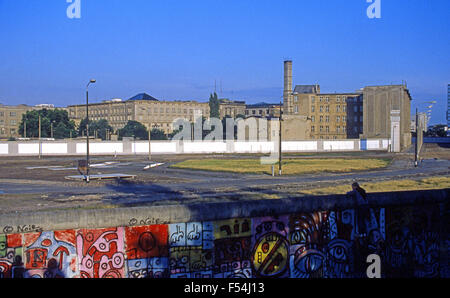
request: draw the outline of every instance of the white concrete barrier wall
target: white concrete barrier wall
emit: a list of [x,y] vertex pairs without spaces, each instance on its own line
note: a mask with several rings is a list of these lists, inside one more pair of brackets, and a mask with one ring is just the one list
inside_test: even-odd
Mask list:
[[375,150],[380,149],[380,140],[367,140],[367,150]]
[[[89,146],[89,153],[92,154],[118,154],[123,153],[123,143],[90,143]],[[87,149],[86,143],[77,143],[76,146],[76,153],[79,154],[86,154],[86,147]]]
[[239,141],[234,143],[234,152],[237,153],[269,153],[274,151],[275,149],[275,145],[277,145],[273,142],[239,142]]
[[[188,141],[184,142],[170,141],[151,141],[151,154],[197,154],[220,153],[260,153],[267,154],[278,150],[278,142],[238,141],[232,142],[214,141],[196,142]],[[39,146],[41,146],[41,153],[45,155],[86,155],[86,142],[47,142],[40,143],[36,142],[30,143],[10,142],[0,143],[0,155],[26,155],[37,156],[39,153]],[[282,142],[282,152],[309,152],[332,151],[360,151],[361,140],[309,140],[307,141],[288,141]],[[101,155],[128,154],[148,154],[149,150],[149,146],[148,141],[138,141],[134,142],[90,142],[90,153]],[[373,139],[364,141],[366,145],[366,150],[387,150],[389,145],[389,139]]]
[[43,143],[42,146],[42,154],[68,154],[68,144],[66,143]]
[[285,152],[291,152],[312,151],[316,151],[318,147],[317,142],[318,141],[290,141],[286,142],[282,142],[282,151]]
[[166,142],[164,143],[159,143],[151,144],[151,149],[152,153],[164,153],[173,154],[177,153],[177,142]]
[[328,151],[339,150],[359,150],[359,148],[355,148],[355,142],[353,141],[324,141],[323,146],[324,146],[323,149]]
[[226,153],[227,151],[227,147],[225,142],[184,142],[183,145],[183,152],[186,153]]
[[18,153],[21,154],[34,155],[38,155],[39,153],[39,143],[20,144],[19,142],[18,147]]
[[7,144],[0,144],[0,155],[5,155],[9,154],[9,145]]

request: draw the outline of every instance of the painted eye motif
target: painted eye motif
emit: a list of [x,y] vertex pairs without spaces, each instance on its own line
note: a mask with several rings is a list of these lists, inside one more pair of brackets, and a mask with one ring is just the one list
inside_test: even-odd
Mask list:
[[303,273],[311,274],[322,268],[323,264],[324,257],[322,253],[319,251],[312,249],[314,250],[305,250],[299,251],[300,254],[296,256],[295,265],[296,269]]
[[347,262],[348,258],[348,247],[344,241],[340,240],[335,240],[337,241],[331,242],[329,247],[328,252],[333,261],[339,263],[343,263]]

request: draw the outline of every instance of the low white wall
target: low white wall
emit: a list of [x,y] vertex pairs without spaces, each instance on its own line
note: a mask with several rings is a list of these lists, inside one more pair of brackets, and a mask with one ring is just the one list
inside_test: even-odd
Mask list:
[[225,142],[210,142],[207,141],[203,142],[184,142],[183,145],[183,152],[186,153],[226,153],[227,151],[227,147]]
[[[112,143],[106,142],[108,143],[90,143],[89,146],[89,153],[96,154],[119,154],[124,152],[123,149],[123,144],[122,142],[118,143]],[[86,143],[77,143],[76,146],[76,153],[79,154],[86,154],[87,148]]]
[[3,155],[7,155],[9,152],[9,145],[7,144],[0,144],[0,154]]
[[[177,146],[176,142],[168,141],[166,142],[151,142],[151,153],[168,154],[173,154],[177,153]],[[132,153],[139,154],[144,154],[142,153],[148,154],[149,152],[149,145],[147,140],[147,142],[143,141],[145,142],[136,142],[132,143],[131,147]]]
[[19,142],[18,147],[18,152],[19,154],[30,155],[28,154],[34,155],[39,154],[39,143],[20,144]]
[[[202,142],[194,141],[187,141],[183,142],[175,141],[151,141],[151,154],[198,154],[221,153],[263,153],[265,154],[278,151],[278,142],[246,141],[206,141]],[[282,152],[308,152],[341,151],[380,150],[388,150],[389,140],[385,139],[372,139],[370,140],[320,140],[288,141],[282,142]],[[8,142],[0,143],[0,155],[23,156],[36,156],[40,153],[44,155],[86,155],[86,143],[82,141],[59,141],[55,142],[49,141],[44,141],[40,144],[36,142]],[[95,155],[114,155],[149,154],[149,146],[148,141],[125,142],[117,141],[111,142],[90,142],[90,154]],[[362,143],[364,143],[364,148],[360,148]]]
[[42,146],[42,154],[68,154],[68,144],[66,143],[43,143]]
[[313,151],[317,151],[318,147],[318,145],[317,141],[288,141],[286,142],[282,142],[282,151],[285,152]]
[[345,150],[359,150],[359,148],[355,148],[355,141],[351,140],[352,141],[324,141],[323,145],[323,149],[329,151],[340,150],[338,151]]

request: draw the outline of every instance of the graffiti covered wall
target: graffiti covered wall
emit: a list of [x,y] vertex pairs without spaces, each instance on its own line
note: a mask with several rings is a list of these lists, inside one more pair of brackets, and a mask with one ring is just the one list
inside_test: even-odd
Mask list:
[[448,262],[441,262],[448,259],[448,233],[445,223],[448,219],[448,210],[441,204],[427,205],[373,207],[364,218],[359,218],[359,211],[354,209],[332,210],[249,218],[236,218],[214,221],[148,225],[139,225],[138,220],[131,220],[129,226],[109,228],[54,231],[36,231],[25,233],[0,235],[0,277],[7,278],[168,278],[337,278],[366,277],[367,255],[374,254],[380,255],[382,277],[449,277]]

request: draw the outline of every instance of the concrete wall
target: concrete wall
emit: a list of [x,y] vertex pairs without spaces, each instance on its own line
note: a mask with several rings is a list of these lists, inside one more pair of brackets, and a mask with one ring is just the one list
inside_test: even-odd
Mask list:
[[[278,150],[278,142],[250,141],[216,141],[151,141],[151,154],[191,154],[224,153],[270,153]],[[39,154],[51,156],[66,155],[86,155],[86,143],[83,141],[64,141],[22,142],[6,142],[0,143],[0,156],[38,156]],[[282,141],[282,152],[311,152],[334,151],[387,150],[388,146],[389,140],[385,139],[360,140],[357,139],[353,140],[319,140],[297,141]],[[148,141],[139,141],[133,142],[123,141],[111,141],[109,142],[90,142],[89,150],[91,155],[136,155],[149,153],[149,146]]]
[[367,255],[376,254],[381,258],[381,277],[450,277],[449,258],[449,233],[448,229],[450,188],[444,190],[369,194],[370,215],[366,217],[367,237],[358,237],[361,227],[356,210],[350,197],[342,195],[228,203],[125,208],[98,210],[81,210],[1,215],[0,220],[0,276],[4,278],[15,277],[84,277],[89,278],[182,277],[254,277],[299,278],[322,277],[340,278],[351,277],[366,277]]

